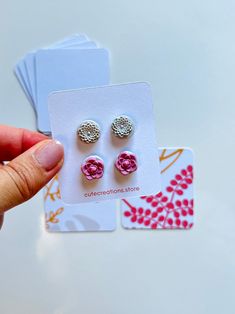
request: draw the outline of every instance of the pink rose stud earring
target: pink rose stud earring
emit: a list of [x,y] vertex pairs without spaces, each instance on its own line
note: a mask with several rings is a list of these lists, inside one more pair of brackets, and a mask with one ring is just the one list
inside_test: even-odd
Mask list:
[[119,154],[115,162],[115,166],[120,173],[125,176],[137,170],[137,160],[135,154],[129,151],[124,151]]
[[126,138],[130,136],[133,132],[134,126],[133,121],[128,117],[124,115],[121,115],[113,120],[111,127],[112,131],[114,135],[120,138]]
[[104,170],[104,163],[102,159],[99,157],[94,155],[86,158],[83,162],[81,166],[81,170],[85,177],[89,180],[99,179],[103,176]]

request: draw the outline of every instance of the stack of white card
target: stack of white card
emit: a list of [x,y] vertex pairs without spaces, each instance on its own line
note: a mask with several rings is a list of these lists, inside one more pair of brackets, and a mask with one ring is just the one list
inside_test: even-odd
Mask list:
[[23,90],[36,113],[37,125],[38,131],[47,134],[51,133],[50,124],[48,114],[48,107],[47,100],[50,93],[54,91],[106,85],[109,84],[109,55],[106,49],[98,47],[97,43],[91,40],[85,35],[75,34],[52,45],[38,50],[27,53],[17,64],[14,70],[17,78],[20,83]]

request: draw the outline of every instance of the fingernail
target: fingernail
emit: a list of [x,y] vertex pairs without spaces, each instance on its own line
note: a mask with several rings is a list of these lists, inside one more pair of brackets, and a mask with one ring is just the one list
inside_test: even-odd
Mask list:
[[59,141],[50,140],[48,143],[41,147],[40,147],[35,151],[34,156],[37,161],[40,165],[42,167],[46,170],[48,171],[53,169],[63,158],[64,154],[64,150],[62,145]]

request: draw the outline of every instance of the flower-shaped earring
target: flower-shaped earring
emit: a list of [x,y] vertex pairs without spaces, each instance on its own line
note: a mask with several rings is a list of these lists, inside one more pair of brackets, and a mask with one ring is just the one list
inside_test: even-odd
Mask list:
[[138,165],[137,164],[137,160],[135,154],[132,154],[134,153],[128,151],[124,151],[119,154],[115,162],[115,166],[120,173],[125,176],[137,170]]
[[95,122],[91,120],[86,120],[81,123],[77,130],[77,133],[81,141],[82,141],[89,144],[90,143],[94,143],[99,139],[100,135],[100,129],[99,125]]
[[81,170],[84,175],[88,180],[99,179],[103,176],[104,170],[104,164],[103,160],[99,157],[94,155],[95,156],[90,156],[86,158],[83,162],[81,166]]
[[134,127],[133,122],[129,117],[123,115],[114,119],[111,126],[112,131],[114,134],[116,136],[120,138],[126,138],[130,136],[133,132]]

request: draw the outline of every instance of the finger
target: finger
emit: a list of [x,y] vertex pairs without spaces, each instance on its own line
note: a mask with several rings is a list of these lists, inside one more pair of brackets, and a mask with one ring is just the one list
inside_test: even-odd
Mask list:
[[35,145],[0,169],[0,213],[1,213],[27,200],[37,193],[59,170],[63,163],[64,150],[62,145],[58,142],[51,140],[45,140]]
[[7,161],[11,160],[19,155],[37,143],[48,138],[44,135],[37,132],[35,132],[24,129],[12,127],[0,125],[0,161]]
[[5,214],[0,214],[0,230],[2,226],[3,225],[4,215]]

